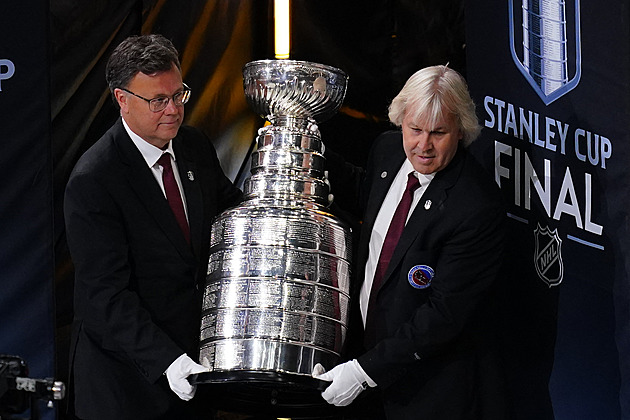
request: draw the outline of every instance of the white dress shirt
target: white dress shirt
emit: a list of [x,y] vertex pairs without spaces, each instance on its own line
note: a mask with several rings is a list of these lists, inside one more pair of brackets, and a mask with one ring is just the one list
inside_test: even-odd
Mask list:
[[171,156],[171,162],[175,179],[179,189],[187,220],[188,218],[186,199],[177,166],[176,157],[170,140],[165,151],[144,140],[130,129],[123,117],[122,119],[123,126],[142,155],[148,166],[151,170],[163,193],[166,199],[166,193],[163,182],[162,175],[163,169],[157,162],[162,155],[163,154],[168,152]]

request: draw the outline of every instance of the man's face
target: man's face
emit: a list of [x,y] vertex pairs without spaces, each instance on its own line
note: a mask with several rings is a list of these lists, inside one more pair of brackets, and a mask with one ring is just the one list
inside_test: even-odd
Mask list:
[[456,152],[458,144],[463,135],[458,127],[454,114],[445,114],[444,119],[437,121],[436,127],[423,127],[422,123],[411,121],[410,113],[406,113],[402,124],[403,144],[406,155],[416,171],[423,174],[430,174],[442,170],[450,163]]
[[[114,93],[121,109],[121,114],[131,130],[149,143],[159,148],[164,148],[173,137],[175,137],[183,121],[184,115],[184,105],[178,106],[173,103],[172,99],[168,101],[167,107],[163,110],[158,112],[151,112],[148,102],[120,89],[115,89]],[[181,74],[178,68],[173,64],[171,70],[150,75],[139,72],[130,82],[126,89],[146,99],[152,99],[160,97],[171,97],[183,89],[183,84]]]

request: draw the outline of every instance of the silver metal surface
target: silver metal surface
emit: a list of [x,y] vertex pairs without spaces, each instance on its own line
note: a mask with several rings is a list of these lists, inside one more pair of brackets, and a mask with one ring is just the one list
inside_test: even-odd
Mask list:
[[[348,312],[349,300],[347,296],[334,287],[327,287],[323,285],[315,285],[310,282],[297,279],[270,279],[262,277],[243,277],[239,278],[224,278],[205,289],[203,306],[215,315],[222,311],[237,309],[262,308],[280,310],[310,316],[314,313],[321,316],[322,323],[326,317],[332,319],[345,318]],[[227,326],[223,325],[224,336],[215,332],[216,336],[231,337],[245,332],[231,329]],[[210,334],[202,331],[202,336]]]
[[[336,223],[336,219],[326,212],[313,208],[284,206],[272,206],[263,201],[255,201],[260,206],[252,207],[237,207],[224,212],[213,224],[211,236],[211,247],[216,249],[233,250],[245,247],[264,246],[270,246],[269,250],[274,252],[289,251],[309,253],[324,257],[333,258],[347,263],[351,258],[350,252],[351,244],[343,225]],[[209,275],[218,269],[209,264]],[[290,261],[286,261],[285,266],[290,266]]]
[[298,175],[294,175],[289,172],[282,173],[274,172],[258,173],[251,176],[245,180],[244,187],[244,194],[246,199],[276,197],[285,199],[310,200],[322,204],[326,204],[329,191],[329,187],[323,180],[307,176]]
[[325,159],[322,155],[318,153],[294,150],[278,149],[263,150],[252,152],[252,157],[251,172],[256,173],[259,169],[279,171],[285,169],[298,174],[303,174],[312,178],[324,178]]
[[338,360],[337,356],[320,349],[300,344],[288,343],[275,340],[252,338],[254,339],[224,339],[201,347],[201,353],[200,362],[205,366],[220,366],[221,370],[233,372],[244,371],[269,371],[285,373],[293,375],[311,376],[312,366],[318,363],[325,365],[332,365]]
[[347,85],[347,77],[344,72],[333,67],[315,63],[289,60],[262,60],[251,62],[246,64],[243,71],[245,95],[249,104],[260,116],[269,120],[276,125],[273,120],[278,117],[288,116],[299,118],[310,118],[319,122],[324,121],[336,113],[341,105],[345,96]]
[[224,212],[213,222],[207,278],[204,294],[200,336],[200,362],[210,370],[199,377],[200,382],[252,381],[252,375],[260,374],[256,381],[268,374],[310,378],[314,365],[321,362],[328,370],[338,363],[348,324],[351,248],[350,229],[326,210],[329,186],[324,178],[325,150],[317,124],[332,116],[339,108],[345,96],[347,77],[341,70],[319,64],[286,60],[249,62],[244,68],[244,88],[248,103],[272,124],[260,129],[256,140],[257,150],[252,154],[251,175],[244,183],[245,202]]
[[317,152],[323,154],[324,152],[323,144],[317,133],[318,127],[312,123],[310,126],[303,128],[296,128],[288,126],[276,127],[272,126],[268,126],[260,129],[260,134],[257,138],[257,146],[259,150],[271,148],[278,149],[292,149],[306,151]]

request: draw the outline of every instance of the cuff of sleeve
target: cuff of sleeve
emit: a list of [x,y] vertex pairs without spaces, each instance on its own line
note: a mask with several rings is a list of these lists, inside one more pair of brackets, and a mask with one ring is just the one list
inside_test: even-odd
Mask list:
[[371,387],[376,387],[377,385],[366,373],[356,359],[353,359],[352,361],[357,370],[363,377],[366,383]]

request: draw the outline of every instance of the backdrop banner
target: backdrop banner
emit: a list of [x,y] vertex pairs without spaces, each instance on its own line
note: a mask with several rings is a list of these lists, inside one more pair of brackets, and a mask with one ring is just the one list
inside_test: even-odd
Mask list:
[[[0,113],[2,120],[0,127],[0,162],[3,174],[9,175],[1,182],[0,229],[0,354],[19,356],[27,362],[31,378],[54,378],[54,343],[52,209],[52,172],[50,135],[48,37],[48,2],[43,0],[7,0],[0,5]],[[40,418],[54,418],[54,411],[40,406]]]
[[481,138],[471,147],[502,189],[509,211],[511,231],[508,257],[503,279],[505,315],[501,321],[515,419],[603,419],[630,418],[630,329],[629,292],[630,242],[628,214],[630,207],[630,145],[628,129],[630,88],[628,3],[615,1],[505,0],[500,3],[484,0],[467,3],[466,12],[467,50],[467,77],[483,127]]

